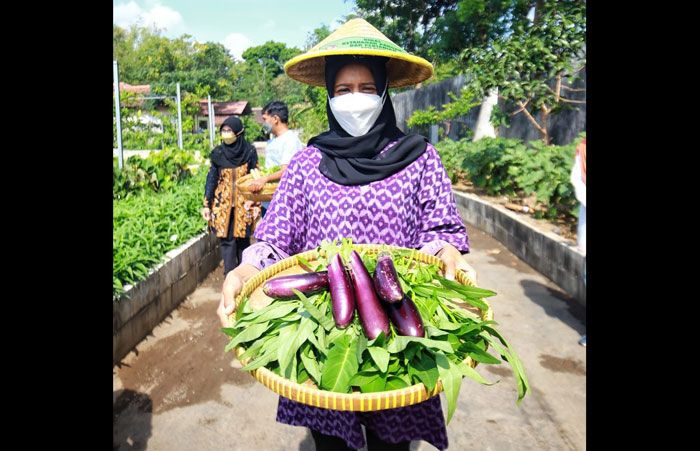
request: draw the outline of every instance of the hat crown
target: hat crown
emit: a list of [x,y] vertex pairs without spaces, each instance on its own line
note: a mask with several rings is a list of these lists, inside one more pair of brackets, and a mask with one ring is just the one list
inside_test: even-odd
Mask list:
[[406,53],[406,51],[388,38],[376,28],[362,18],[356,18],[350,20],[341,26],[307,52],[308,53],[320,52],[332,50],[356,49],[379,50],[383,50]]
[[285,73],[295,80],[315,86],[325,87],[325,57],[333,55],[358,55],[379,56],[388,58],[386,64],[389,88],[406,86],[420,82],[431,77],[433,73],[433,65],[423,58],[409,53],[388,38],[376,28],[363,19],[357,18],[348,21],[315,46],[304,53],[296,56],[287,61],[284,66]]

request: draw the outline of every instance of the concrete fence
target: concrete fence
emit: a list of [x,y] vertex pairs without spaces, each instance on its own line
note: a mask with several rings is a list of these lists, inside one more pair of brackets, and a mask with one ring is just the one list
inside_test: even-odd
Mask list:
[[454,192],[457,205],[463,219],[467,222],[497,239],[513,253],[564,290],[584,307],[586,306],[586,289],[583,279],[585,257],[583,253],[563,238],[553,233],[542,232],[526,222],[515,213],[500,206],[493,205],[473,194]]
[[155,268],[146,279],[133,286],[128,286],[120,299],[113,303],[113,364],[117,364],[123,357],[151,332],[154,327],[170,314],[188,294],[194,291],[197,285],[204,280],[209,273],[216,268],[221,260],[218,240],[213,234],[203,233],[191,239],[179,247],[166,254],[166,261]]

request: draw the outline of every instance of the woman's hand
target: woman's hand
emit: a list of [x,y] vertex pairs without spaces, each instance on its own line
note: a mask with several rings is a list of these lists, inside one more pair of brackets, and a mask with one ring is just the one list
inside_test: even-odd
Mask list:
[[461,270],[465,271],[470,279],[476,284],[476,272],[464,259],[459,250],[450,244],[446,244],[441,251],[439,251],[437,255],[445,264],[444,277],[450,280],[454,280],[456,270]]
[[262,189],[267,181],[266,177],[261,177],[263,178],[256,179],[248,183],[248,185],[247,185],[251,191],[256,192],[262,190]]
[[205,221],[209,221],[211,216],[210,208],[206,207],[203,207],[201,211],[201,214],[203,218]]
[[236,310],[235,299],[240,293],[244,283],[251,277],[260,271],[250,264],[242,264],[237,267],[228,273],[223,283],[222,292],[220,303],[217,309],[217,313],[223,327],[230,327],[229,316]]

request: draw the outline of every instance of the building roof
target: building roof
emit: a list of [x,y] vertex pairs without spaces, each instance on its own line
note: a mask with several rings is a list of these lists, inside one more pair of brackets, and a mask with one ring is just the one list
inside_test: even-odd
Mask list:
[[[124,82],[120,82],[119,85],[120,92],[127,92],[139,94],[150,94],[151,90],[150,85],[131,85]],[[113,88],[114,90],[114,83]]]
[[[245,115],[251,113],[251,109],[249,103],[246,101],[233,101],[229,102],[212,102],[215,116]],[[208,116],[207,100],[200,100],[200,114],[204,116]]]

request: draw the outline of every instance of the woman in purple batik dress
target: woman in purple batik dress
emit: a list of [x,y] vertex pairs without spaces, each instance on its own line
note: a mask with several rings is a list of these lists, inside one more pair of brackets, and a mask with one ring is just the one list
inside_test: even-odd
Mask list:
[[[457,268],[475,274],[461,256],[470,250],[465,225],[458,214],[449,179],[436,150],[423,136],[403,133],[398,128],[388,88],[416,83],[432,76],[432,65],[421,58],[407,54],[362,19],[352,19],[308,52],[289,61],[284,67],[288,75],[305,83],[325,86],[328,92],[327,109],[330,130],[311,139],[306,147],[295,154],[283,176],[266,215],[254,233],[258,241],[244,251],[241,264],[226,276],[218,314],[225,328],[234,309],[234,300],[245,281],[264,268],[286,257],[313,249],[323,241],[351,237],[354,243],[380,243],[418,249],[441,258],[446,264],[446,276],[452,279]],[[279,398],[277,422],[310,428],[318,450],[358,449],[365,445],[362,424],[366,430],[368,450],[408,450],[411,440],[425,440],[439,449],[447,449],[448,441],[439,395],[411,406],[372,412],[337,411],[300,404],[284,397]],[[338,42],[348,42],[345,34],[359,35],[364,38],[349,41],[355,54],[333,54]],[[381,45],[390,50],[376,51]]]

